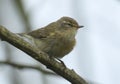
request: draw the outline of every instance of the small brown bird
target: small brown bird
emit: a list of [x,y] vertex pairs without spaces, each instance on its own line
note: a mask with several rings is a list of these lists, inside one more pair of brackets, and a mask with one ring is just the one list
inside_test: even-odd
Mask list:
[[51,23],[48,25],[42,28],[32,31],[28,33],[24,33],[18,34],[21,36],[28,39],[26,40],[28,41],[32,44],[39,48],[41,50],[49,55],[49,56],[57,58],[61,58],[63,57],[70,52],[72,52],[70,51],[74,48],[76,40],[75,41],[75,36],[77,32],[78,29],[83,27],[84,26],[79,26],[77,22],[73,19],[69,17],[63,17],[61,18],[55,22]]

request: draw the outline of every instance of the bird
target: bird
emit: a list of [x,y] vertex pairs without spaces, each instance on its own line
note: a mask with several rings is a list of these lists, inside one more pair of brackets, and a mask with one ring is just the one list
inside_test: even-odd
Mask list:
[[82,28],[83,26],[78,24],[76,20],[70,17],[64,16],[62,17],[56,21],[53,22],[44,27],[40,28],[39,29],[24,33],[19,33],[19,35],[26,39],[26,41],[30,42],[31,44],[35,46],[42,51],[46,53],[51,57],[58,58],[62,58],[66,55],[72,51],[76,43],[76,41],[75,37],[77,33],[78,29]]

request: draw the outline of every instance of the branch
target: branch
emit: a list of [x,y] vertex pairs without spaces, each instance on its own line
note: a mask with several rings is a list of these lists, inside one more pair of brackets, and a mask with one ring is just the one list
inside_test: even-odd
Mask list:
[[21,69],[34,69],[39,71],[47,75],[51,75],[58,76],[54,73],[50,72],[43,69],[38,66],[34,66],[22,64],[15,63],[7,61],[0,61],[0,65],[3,64],[9,65],[16,68]]
[[5,28],[2,26],[0,26],[0,38],[5,41],[9,42],[11,44],[24,52],[29,55],[36,60],[40,62],[46,66],[48,68],[52,70],[56,73],[60,75],[69,81],[73,84],[89,84],[81,77],[73,70],[67,69],[69,68],[62,66],[64,65],[58,62],[54,59],[49,58],[49,56],[45,53],[41,51],[36,47],[25,41],[16,34],[9,31]]

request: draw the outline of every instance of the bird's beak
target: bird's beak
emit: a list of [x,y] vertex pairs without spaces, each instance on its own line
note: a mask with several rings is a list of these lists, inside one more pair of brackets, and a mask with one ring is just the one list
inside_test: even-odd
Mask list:
[[78,26],[78,28],[83,28],[85,26]]

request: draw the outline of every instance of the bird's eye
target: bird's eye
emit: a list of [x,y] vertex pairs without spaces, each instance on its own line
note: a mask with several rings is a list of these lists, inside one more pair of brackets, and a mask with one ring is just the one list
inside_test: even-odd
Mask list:
[[72,27],[73,26],[69,23],[64,24],[68,27]]
[[72,24],[69,22],[64,21],[63,24],[63,26],[68,27],[72,27]]

